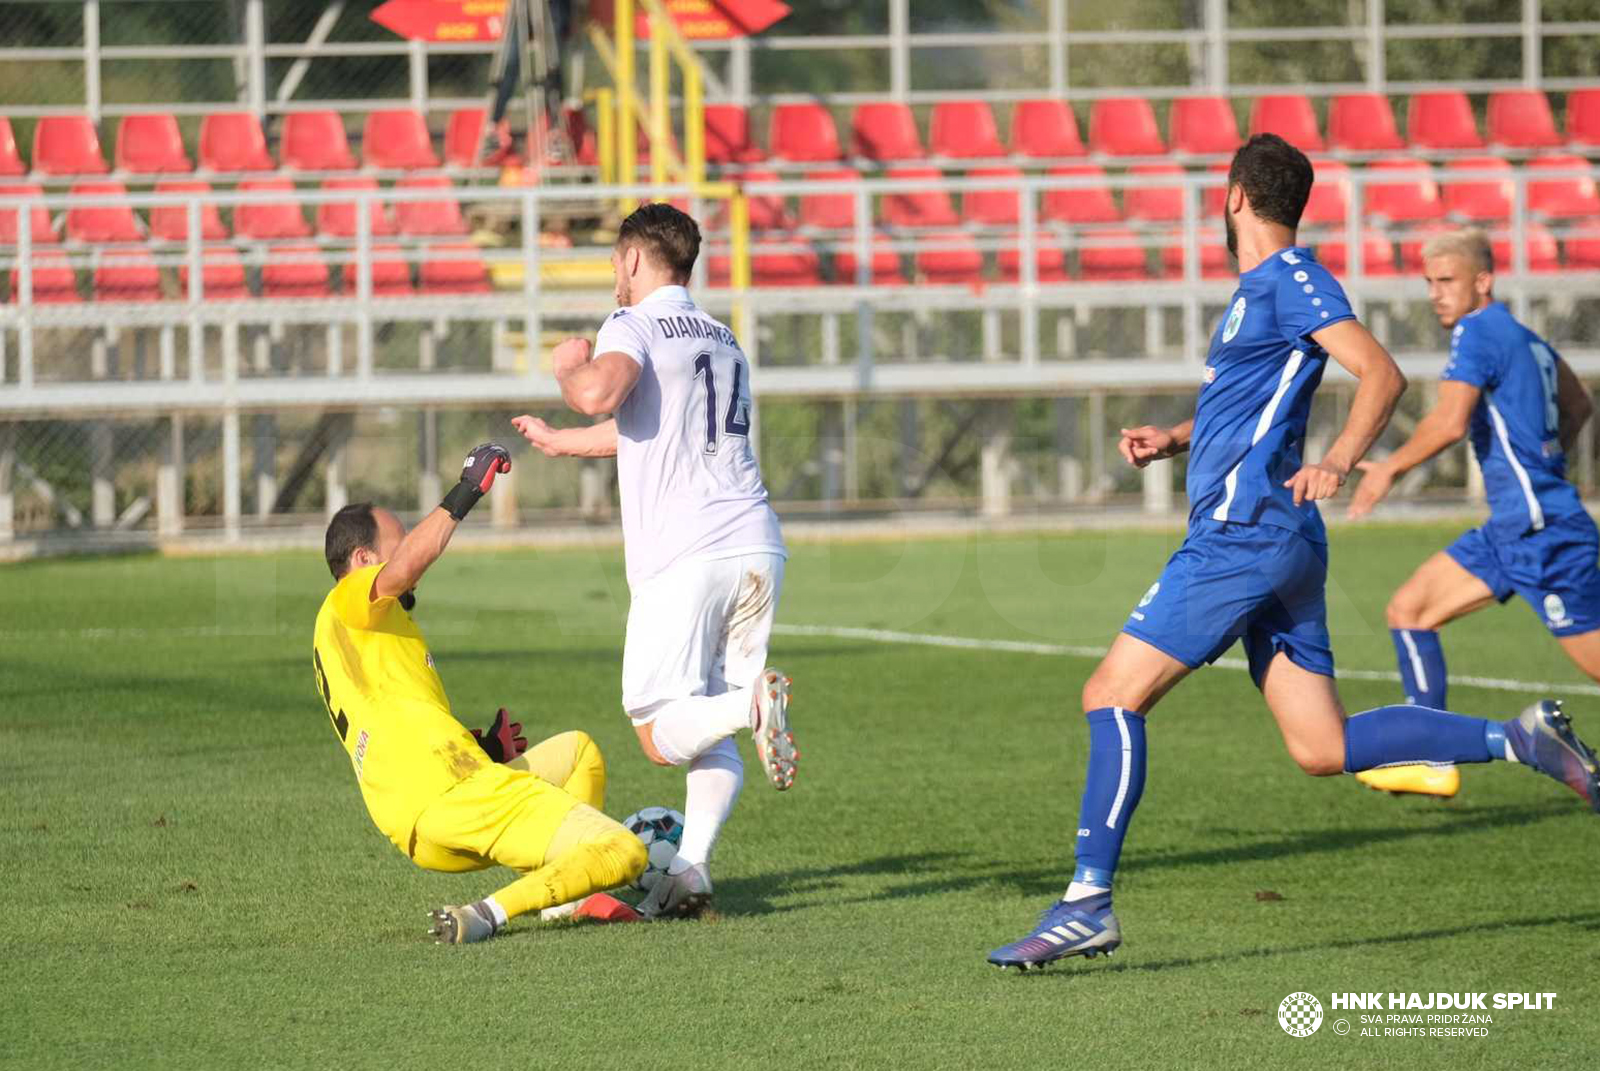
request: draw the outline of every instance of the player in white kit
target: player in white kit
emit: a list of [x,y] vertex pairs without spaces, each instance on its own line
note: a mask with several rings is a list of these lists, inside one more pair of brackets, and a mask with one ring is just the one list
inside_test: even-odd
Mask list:
[[618,309],[604,321],[594,345],[571,338],[552,351],[553,368],[567,405],[581,414],[614,418],[591,426],[557,430],[531,415],[512,421],[525,437],[548,456],[616,457],[630,601],[623,661],[623,703],[646,755],[658,765],[687,766],[684,830],[679,855],[640,908],[647,917],[697,914],[710,899],[709,855],[742,787],[743,767],[733,735],[749,728],[765,773],[778,790],[791,787],[798,757],[787,719],[789,679],[764,663],[788,554],[749,440],[753,411],[748,364],[731,330],[697,308],[686,288],[701,242],[695,220],[668,204],[647,204],[623,220],[612,256]]

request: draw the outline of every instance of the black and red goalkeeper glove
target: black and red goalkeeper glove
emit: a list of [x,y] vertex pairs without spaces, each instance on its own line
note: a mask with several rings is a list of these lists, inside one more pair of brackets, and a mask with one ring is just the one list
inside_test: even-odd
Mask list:
[[503,707],[498,710],[494,721],[487,731],[470,730],[484,752],[496,763],[505,763],[523,754],[527,748],[527,740],[521,735],[523,727],[520,722],[509,721],[509,712]]
[[440,505],[458,521],[463,520],[480,498],[489,491],[497,474],[511,471],[511,461],[507,449],[492,441],[476,447],[466,458],[459,483],[445,496]]

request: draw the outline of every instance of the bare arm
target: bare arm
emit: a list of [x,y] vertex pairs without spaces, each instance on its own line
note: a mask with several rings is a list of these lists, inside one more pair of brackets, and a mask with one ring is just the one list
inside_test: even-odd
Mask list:
[[607,352],[590,359],[590,345],[586,340],[574,338],[561,343],[552,353],[552,366],[565,403],[574,411],[588,415],[600,415],[613,412],[622,404],[638,381],[641,371],[641,365],[625,353]]
[[443,554],[458,524],[457,520],[444,508],[438,507],[407,533],[394,554],[377,574],[371,594],[372,599],[397,596],[414,588],[426,569]]
[[1557,361],[1557,402],[1559,413],[1559,429],[1558,436],[1563,452],[1570,452],[1580,431],[1592,414],[1594,407],[1588,390],[1578,378],[1565,361]]
[[616,421],[612,419],[584,427],[561,429],[552,428],[540,418],[524,415],[513,419],[512,424],[535,447],[549,457],[611,457],[617,454],[618,438]]
[[1406,443],[1382,461],[1358,463],[1363,478],[1352,499],[1348,514],[1352,517],[1365,516],[1387,495],[1396,479],[1462,439],[1468,431],[1471,415],[1481,394],[1480,389],[1472,384],[1456,381],[1445,381],[1440,384],[1438,401],[1432,410],[1423,417]]
[[1344,428],[1320,461],[1307,464],[1283,485],[1292,489],[1295,504],[1331,498],[1385,428],[1407,384],[1405,378],[1385,348],[1358,321],[1346,320],[1313,333],[1310,337],[1359,381]]
[[1174,456],[1189,450],[1194,420],[1190,419],[1170,428],[1164,429],[1149,425],[1133,428],[1122,428],[1118,449],[1125,460],[1136,467],[1143,468],[1153,461]]

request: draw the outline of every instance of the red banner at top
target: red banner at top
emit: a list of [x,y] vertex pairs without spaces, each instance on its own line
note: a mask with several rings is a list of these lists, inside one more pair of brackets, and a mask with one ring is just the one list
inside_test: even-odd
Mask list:
[[[780,0],[661,0],[683,37],[690,40],[739,38],[760,33],[789,14],[791,8]],[[614,19],[611,0],[591,0],[590,9],[592,19],[609,29]],[[635,36],[643,40],[650,36],[648,12],[635,0],[636,15]]]
[[434,42],[486,42],[499,40],[503,31],[507,0],[389,0],[371,12],[371,19],[406,39]]

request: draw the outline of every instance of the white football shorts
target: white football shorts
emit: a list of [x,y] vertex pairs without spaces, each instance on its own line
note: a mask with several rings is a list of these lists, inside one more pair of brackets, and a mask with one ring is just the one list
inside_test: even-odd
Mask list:
[[779,601],[785,564],[782,554],[759,552],[718,559],[684,561],[634,587],[627,623],[622,676],[623,708],[636,724],[649,724],[661,703],[691,696],[723,694],[732,688],[749,688],[765,665],[770,636]]

